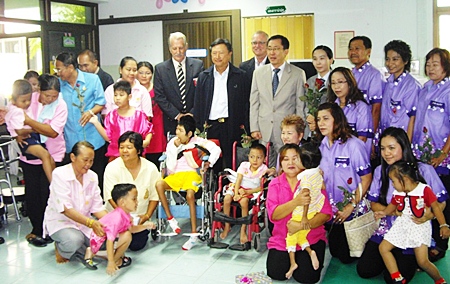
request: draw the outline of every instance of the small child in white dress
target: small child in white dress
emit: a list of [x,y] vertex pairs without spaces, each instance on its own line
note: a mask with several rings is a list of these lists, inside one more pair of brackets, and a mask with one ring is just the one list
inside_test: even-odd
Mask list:
[[394,283],[406,283],[406,281],[400,273],[395,259],[391,251],[396,247],[403,249],[410,248],[414,248],[414,251],[418,265],[438,284],[446,283],[444,279],[435,265],[428,260],[428,248],[431,243],[431,225],[429,220],[420,224],[414,223],[412,217],[421,218],[427,209],[431,208],[440,225],[440,234],[442,238],[448,238],[450,235],[450,229],[441,210],[438,206],[437,199],[430,187],[419,180],[422,180],[417,168],[413,164],[402,161],[398,161],[391,166],[389,170],[389,176],[395,189],[391,202],[384,210],[375,212],[375,217],[380,218],[394,214],[396,210],[401,213],[385,236],[379,247],[380,253]]

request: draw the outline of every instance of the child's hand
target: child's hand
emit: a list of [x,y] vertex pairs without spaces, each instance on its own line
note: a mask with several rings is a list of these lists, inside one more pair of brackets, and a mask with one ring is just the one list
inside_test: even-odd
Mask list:
[[150,141],[144,140],[143,143],[143,147],[144,149],[147,148],[147,147],[150,143]]
[[108,264],[106,270],[107,274],[112,276],[113,275],[114,275],[119,268],[118,267],[115,262],[108,261]]
[[243,196],[246,195],[246,190],[242,188],[238,188],[240,189],[238,191],[239,195]]
[[374,215],[376,220],[379,219],[380,219],[386,216],[385,212],[383,211],[377,211],[373,213],[375,214]]
[[265,175],[270,176],[268,177],[272,176],[275,176],[276,172],[276,168],[272,167],[272,168],[267,169],[265,173]]
[[153,222],[149,222],[145,224],[146,228],[149,230],[156,229],[156,224]]
[[302,219],[302,221],[300,223],[301,230],[309,230],[311,227],[309,222],[310,221],[306,219]]
[[90,123],[95,124],[99,122],[98,119],[99,118],[95,115],[96,116],[92,116],[89,120]]
[[234,202],[235,201],[239,201],[242,197],[241,195],[237,194],[236,193],[233,197]]
[[177,148],[178,147],[181,145],[181,141],[177,136],[174,140],[174,144]]
[[441,238],[446,239],[450,237],[450,229],[447,227],[441,227],[440,230],[440,234]]

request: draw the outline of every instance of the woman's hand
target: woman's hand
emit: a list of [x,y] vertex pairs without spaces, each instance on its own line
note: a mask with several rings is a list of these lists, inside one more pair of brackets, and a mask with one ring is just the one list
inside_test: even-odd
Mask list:
[[98,117],[96,116],[91,116],[89,120],[89,122],[95,125],[95,124],[99,123]]
[[91,228],[92,228],[95,234],[100,237],[103,237],[105,233],[104,232],[103,228],[103,224],[102,224],[97,220],[95,220],[92,224]]
[[387,215],[386,214],[384,211],[376,211],[375,213],[374,211],[374,216],[376,220],[383,218]]
[[83,113],[79,121],[80,125],[83,127],[88,123],[93,116],[89,111],[87,111]]
[[430,163],[432,166],[436,168],[438,166],[442,163],[445,158],[447,158],[448,155],[444,152],[442,152],[441,155],[440,155],[436,158],[432,158]]
[[433,214],[431,209],[428,206],[426,209],[425,207],[425,212],[423,216],[421,218],[413,217],[412,220],[415,224],[421,224],[426,222],[434,218],[434,214]]
[[301,226],[300,222],[290,220],[289,222],[288,220],[287,226],[289,235],[295,234],[297,232],[301,230]]
[[150,219],[148,214],[142,214],[144,215],[139,215],[139,225],[142,225],[143,224]]
[[149,223],[145,224],[147,230],[157,229],[156,228],[156,224],[152,222],[147,222]]
[[342,211],[339,211],[336,213],[334,223],[341,224],[348,218],[353,211],[353,209],[354,209],[352,204],[347,204],[343,209]]
[[450,235],[450,229],[447,227],[441,227],[440,230],[440,234],[441,238],[446,239],[448,239]]

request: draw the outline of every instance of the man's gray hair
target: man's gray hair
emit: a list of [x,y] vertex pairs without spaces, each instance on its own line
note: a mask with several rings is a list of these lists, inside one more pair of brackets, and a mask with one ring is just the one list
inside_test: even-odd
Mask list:
[[171,41],[174,40],[183,39],[184,45],[185,47],[187,44],[186,36],[183,33],[179,32],[174,32],[169,35],[168,44],[170,48],[171,44]]

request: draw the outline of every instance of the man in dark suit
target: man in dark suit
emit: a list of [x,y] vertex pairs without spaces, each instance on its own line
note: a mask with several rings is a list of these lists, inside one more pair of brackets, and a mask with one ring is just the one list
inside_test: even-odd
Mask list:
[[78,54],[77,62],[78,60],[78,68],[82,71],[95,74],[99,76],[101,82],[104,90],[106,90],[106,88],[114,83],[112,76],[99,67],[98,57],[96,53],[88,49],[86,49]]
[[267,41],[269,37],[268,34],[263,31],[258,31],[253,35],[251,43],[253,52],[255,56],[247,61],[243,62],[239,65],[239,68],[245,70],[250,81],[250,86],[255,69],[271,62],[269,60],[267,57],[267,51],[266,49],[267,45]]
[[155,100],[163,112],[164,122],[164,129],[165,133],[169,132],[175,134],[178,119],[185,115],[192,115],[192,109],[194,105],[195,83],[200,72],[203,71],[203,62],[197,59],[187,58],[186,53],[188,46],[185,35],[180,32],[176,32],[169,35],[169,48],[172,58],[155,66],[154,83]]
[[248,131],[249,97],[250,85],[244,71],[236,67],[229,62],[232,55],[232,47],[230,42],[225,39],[217,38],[210,46],[210,54],[214,65],[201,73],[198,78],[195,96],[194,111],[194,116],[198,128],[202,129],[205,122],[211,126],[207,131],[208,139],[214,138],[219,140],[223,156],[223,163],[217,162],[214,170],[222,170],[223,166],[231,168],[232,156],[232,145],[234,141],[240,141],[242,132],[241,125]]

